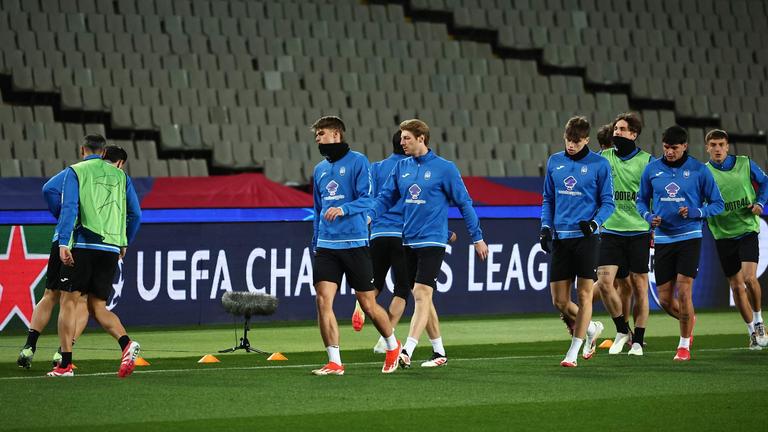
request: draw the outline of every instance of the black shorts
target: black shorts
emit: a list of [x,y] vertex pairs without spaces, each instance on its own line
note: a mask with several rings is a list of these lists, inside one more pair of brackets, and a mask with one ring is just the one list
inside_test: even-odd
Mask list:
[[437,285],[437,281],[445,254],[445,247],[432,247],[414,248],[405,246],[405,259],[408,272],[409,285],[412,286],[416,283],[427,285],[436,290]]
[[650,234],[646,233],[630,236],[624,236],[607,233],[601,234],[599,252],[598,267],[602,266],[615,265],[619,267],[620,272],[617,272],[617,277],[622,278],[627,277],[629,272],[640,274],[648,273],[648,268],[650,252]]
[[83,295],[93,296],[106,301],[111,294],[113,289],[112,285],[119,260],[119,253],[88,249],[73,249],[72,254],[75,263],[74,267],[61,265],[59,290],[70,292],[78,291]]
[[394,284],[394,296],[407,300],[409,296],[412,287],[409,283],[408,275],[405,262],[404,248],[402,244],[402,239],[398,237],[378,237],[371,240],[370,245],[370,253],[372,260],[374,283],[375,288],[381,292],[386,286],[386,276],[391,267]]
[[658,286],[677,279],[677,274],[694,278],[697,276],[701,245],[701,239],[697,238],[673,243],[663,244],[656,243],[655,247],[654,262],[654,269],[656,284]]
[[54,241],[51,250],[49,257],[46,273],[46,289],[55,290],[59,290],[60,278],[60,273],[62,265],[61,258],[60,260],[59,241]]
[[730,277],[736,274],[740,271],[742,262],[752,262],[757,263],[759,260],[759,241],[757,233],[752,232],[738,239],[723,239],[715,241],[721,266],[726,277]]
[[316,285],[320,281],[333,282],[340,286],[345,273],[349,286],[357,291],[363,292],[374,290],[373,279],[373,272],[369,247],[364,246],[350,249],[339,249],[317,248],[314,259],[313,270],[313,281]]
[[553,241],[553,245],[550,282],[566,280],[572,280],[576,277],[596,280],[596,276],[595,272],[598,258],[600,238],[596,236],[564,239],[558,239]]

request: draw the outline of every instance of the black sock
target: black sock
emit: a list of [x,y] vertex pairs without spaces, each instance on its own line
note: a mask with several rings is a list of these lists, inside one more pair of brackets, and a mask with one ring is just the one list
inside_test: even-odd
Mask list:
[[65,368],[69,366],[72,362],[72,352],[63,352],[61,353],[62,357],[62,360],[59,367],[61,368]]
[[127,347],[131,340],[130,339],[127,335],[122,335],[118,340],[118,342],[121,348],[121,350],[125,350],[126,347],[126,345]]
[[641,327],[635,327],[633,341],[633,343],[637,343],[641,345],[642,347],[644,340],[644,334],[645,328]]
[[29,329],[27,339],[25,346],[27,346],[31,348],[33,352],[33,354],[36,350],[36,344],[40,334],[41,333],[36,330],[32,329]]
[[628,324],[625,320],[624,316],[622,315],[612,319],[616,327],[617,331],[617,333],[628,334],[629,332],[629,328]]

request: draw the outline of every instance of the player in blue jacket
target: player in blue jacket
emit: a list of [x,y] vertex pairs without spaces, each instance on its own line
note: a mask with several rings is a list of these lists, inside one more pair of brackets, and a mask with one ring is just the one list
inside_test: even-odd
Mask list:
[[329,362],[324,366],[311,372],[316,375],[344,375],[344,369],[340,354],[338,325],[333,309],[333,302],[344,275],[355,292],[356,297],[366,315],[371,319],[381,335],[385,337],[387,351],[382,373],[390,373],[396,371],[400,344],[396,339],[385,310],[376,303],[369,246],[367,215],[367,204],[372,190],[369,162],[364,155],[350,150],[344,139],[345,125],[339,117],[327,116],[317,120],[312,126],[320,153],[326,158],[315,167],[313,178],[314,212],[314,223],[312,247],[315,252],[313,274],[320,332],[328,354]]
[[[53,241],[46,272],[46,286],[43,296],[34,309],[28,331],[27,340],[19,355],[17,365],[24,368],[30,368],[37,346],[37,341],[42,331],[48,325],[54,306],[59,303],[59,274],[61,267],[59,252],[58,232],[54,231]],[[42,191],[44,199],[52,216],[58,220],[61,211],[62,191],[65,178],[71,171],[65,168],[47,181],[43,186]],[[82,295],[77,303],[75,334],[73,341],[79,338],[88,322],[88,313],[86,297]],[[116,166],[121,169],[128,156],[122,148],[115,146],[107,146],[105,150],[104,159],[108,160]],[[97,154],[92,153],[84,145],[81,149],[81,157],[85,160],[101,157]],[[54,355],[53,360],[54,364],[60,362],[62,356],[58,350]]]
[[487,257],[488,249],[484,241],[477,216],[472,206],[472,202],[458,170],[454,164],[438,156],[429,149],[429,126],[421,120],[413,119],[400,123],[401,143],[408,157],[398,162],[381,191],[371,206],[371,215],[374,220],[399,203],[403,203],[403,244],[405,248],[406,262],[415,302],[415,309],[411,320],[409,335],[400,357],[400,367],[405,368],[410,367],[410,359],[434,307],[432,298],[445,252],[446,243],[449,237],[447,212],[450,204],[458,206],[467,226],[477,254],[483,260]]
[[704,218],[719,214],[724,208],[722,197],[712,174],[706,166],[688,154],[688,134],[682,127],[675,125],[665,130],[662,136],[663,148],[663,157],[649,163],[642,174],[637,201],[638,212],[655,230],[655,247],[654,262],[656,284],[660,303],[666,312],[680,321],[680,339],[674,361],[690,361],[690,344],[695,318],[692,297],[693,280],[697,276]]
[[[552,154],[547,163],[543,192],[540,239],[542,250],[552,254],[550,285],[553,303],[563,315],[575,323],[571,345],[561,365],[565,367],[576,367],[578,352],[583,343],[583,358],[590,359],[595,351],[595,343],[604,328],[601,322],[591,322],[593,290],[599,247],[598,229],[614,210],[613,189],[609,161],[588,149],[590,125],[585,117],[577,116],[567,122],[564,135],[565,151]],[[570,291],[575,278],[577,280],[578,306],[571,301]]]

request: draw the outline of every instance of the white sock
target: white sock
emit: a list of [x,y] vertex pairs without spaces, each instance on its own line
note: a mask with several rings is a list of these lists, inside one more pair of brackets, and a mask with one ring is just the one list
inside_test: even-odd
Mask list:
[[689,349],[690,345],[690,338],[688,338],[680,337],[678,348],[684,348]]
[[418,343],[418,340],[411,337],[408,337],[406,343],[404,347],[404,349],[409,357],[412,355]]
[[591,337],[595,334],[596,330],[596,326],[594,321],[590,321],[587,331],[587,334]]
[[443,346],[442,338],[440,337],[439,337],[435,339],[430,339],[431,345],[432,343],[433,352],[434,352],[443,356],[445,356],[445,350]]
[[581,339],[573,336],[572,340],[571,345],[566,355],[565,360],[571,362],[575,362],[577,359],[579,351],[584,341]]
[[749,335],[751,336],[755,331],[754,324],[752,323],[747,323],[748,331]]
[[393,332],[389,337],[385,338],[386,347],[388,351],[392,350],[397,348],[398,342]]
[[340,354],[340,350],[339,346],[328,346],[326,347],[328,355],[329,361],[329,362],[333,362],[340,365],[342,364]]
[[761,311],[753,311],[753,324],[755,324],[762,323],[763,321]]

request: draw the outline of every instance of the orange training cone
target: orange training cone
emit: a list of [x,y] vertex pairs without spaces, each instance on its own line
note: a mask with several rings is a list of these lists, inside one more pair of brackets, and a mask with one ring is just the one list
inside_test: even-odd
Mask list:
[[135,362],[135,366],[141,366],[141,367],[150,365],[151,364],[142,357],[137,357],[136,361]]
[[216,363],[220,362],[220,360],[214,356],[209,354],[202,356],[202,358],[197,362],[200,363]]
[[613,345],[613,341],[609,339],[605,339],[599,346],[599,348],[604,349],[608,349]]
[[269,361],[284,361],[289,360],[283,354],[279,352],[275,352],[266,359]]

